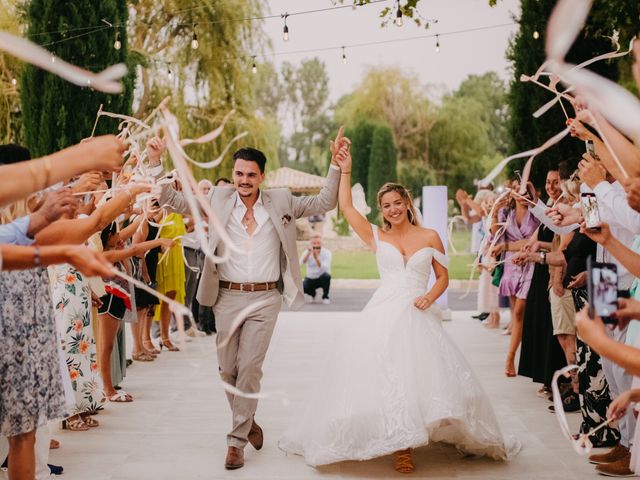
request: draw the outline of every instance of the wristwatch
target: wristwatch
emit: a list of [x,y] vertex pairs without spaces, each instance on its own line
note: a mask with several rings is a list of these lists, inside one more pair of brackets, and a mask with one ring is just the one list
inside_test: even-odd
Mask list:
[[546,253],[545,251],[541,251],[539,252],[540,256],[540,263],[544,265],[545,263],[546,265]]

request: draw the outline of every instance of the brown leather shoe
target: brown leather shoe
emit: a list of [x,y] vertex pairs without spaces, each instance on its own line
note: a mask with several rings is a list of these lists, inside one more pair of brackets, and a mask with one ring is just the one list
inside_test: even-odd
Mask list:
[[251,445],[257,450],[261,449],[263,445],[263,431],[259,425],[253,420],[252,426],[248,435],[248,440]]
[[629,454],[629,449],[625,447],[618,443],[617,445],[607,452],[603,454],[594,454],[589,457],[589,462],[593,464],[603,464],[612,463],[617,461],[623,458]]
[[629,452],[626,456],[615,462],[606,464],[597,465],[596,470],[600,475],[616,477],[628,477],[635,476],[634,472],[629,469],[630,465],[631,455]]
[[237,447],[229,446],[225,462],[225,469],[230,470],[238,469],[244,466],[244,454],[243,449]]

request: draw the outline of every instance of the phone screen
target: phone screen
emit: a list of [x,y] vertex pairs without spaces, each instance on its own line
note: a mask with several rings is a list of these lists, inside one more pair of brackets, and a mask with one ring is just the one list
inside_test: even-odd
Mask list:
[[590,274],[590,280],[593,294],[592,295],[593,308],[596,314],[603,318],[609,317],[617,310],[618,286],[618,278],[616,266],[613,264],[601,264],[597,263],[592,266]]
[[593,141],[589,140],[586,140],[585,143],[586,148],[586,152],[594,158],[596,158],[595,148],[594,145]]
[[581,196],[581,203],[583,214],[585,220],[586,228],[591,229],[595,229],[600,227],[601,223],[598,207],[597,201],[595,195],[591,193],[582,193]]

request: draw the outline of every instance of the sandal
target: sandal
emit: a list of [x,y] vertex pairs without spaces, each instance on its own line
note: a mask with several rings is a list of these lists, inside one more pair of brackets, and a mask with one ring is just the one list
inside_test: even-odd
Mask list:
[[167,339],[163,339],[160,344],[161,350],[164,348],[171,352],[176,352],[181,350],[176,346],[169,340]]
[[80,416],[75,418],[67,419],[63,420],[62,425],[62,430],[77,431],[86,431],[90,428],[83,420]]
[[94,419],[88,414],[83,414],[81,416],[86,425],[92,428],[97,427],[100,425],[98,421]]
[[113,395],[108,397],[108,398],[110,402],[119,403],[128,403],[133,401],[133,397],[125,392],[124,390],[120,390],[120,391]]
[[147,350],[149,352],[156,355],[161,353],[161,351],[155,347],[155,346],[152,341],[143,341],[142,344],[143,344],[143,348]]
[[155,357],[144,352],[140,352],[142,353],[133,353],[132,356],[133,360],[138,361],[150,362],[154,360]]
[[60,447],[60,442],[54,439],[50,439],[50,449],[59,449]]
[[411,449],[402,450],[394,452],[394,467],[397,472],[402,473],[413,473],[415,469],[413,464],[412,459]]

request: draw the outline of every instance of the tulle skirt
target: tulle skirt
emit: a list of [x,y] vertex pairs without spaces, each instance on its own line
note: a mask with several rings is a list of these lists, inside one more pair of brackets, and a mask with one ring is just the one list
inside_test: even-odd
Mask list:
[[454,445],[462,451],[503,460],[509,459],[520,450],[520,442],[512,437],[504,437],[488,399],[465,358],[443,329],[438,307],[434,306],[425,312],[413,307],[413,300],[424,291],[384,286],[379,289],[359,316],[342,330],[334,351],[312,394],[292,420],[280,441],[280,446],[285,452],[303,455],[307,463],[314,466],[349,460],[363,460],[386,455],[398,450],[423,446],[433,442],[444,442]]

